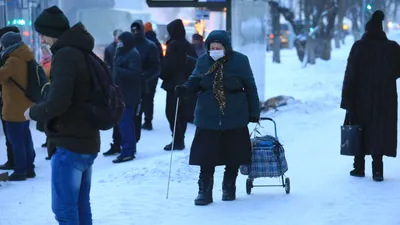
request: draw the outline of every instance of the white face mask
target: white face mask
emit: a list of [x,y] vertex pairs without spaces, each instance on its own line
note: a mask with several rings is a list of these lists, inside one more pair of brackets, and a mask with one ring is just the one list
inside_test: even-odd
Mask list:
[[209,53],[211,58],[215,61],[216,61],[225,56],[224,50],[210,50]]
[[124,46],[122,42],[118,42],[117,44],[117,48],[122,48]]

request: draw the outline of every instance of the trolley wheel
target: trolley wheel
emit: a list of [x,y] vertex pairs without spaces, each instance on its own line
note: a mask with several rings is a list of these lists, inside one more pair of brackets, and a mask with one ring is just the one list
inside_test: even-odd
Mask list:
[[249,178],[246,180],[246,192],[249,196],[251,193],[251,191],[253,187],[253,180]]
[[290,179],[289,178],[285,178],[285,187],[284,185],[286,194],[289,194],[290,192]]

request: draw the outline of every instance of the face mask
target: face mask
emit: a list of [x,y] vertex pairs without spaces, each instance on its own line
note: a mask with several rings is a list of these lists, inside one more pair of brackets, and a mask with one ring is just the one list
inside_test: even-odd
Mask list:
[[224,50],[210,50],[209,53],[211,58],[215,61],[216,61],[225,56]]
[[117,47],[118,48],[122,48],[124,46],[122,42],[118,42]]

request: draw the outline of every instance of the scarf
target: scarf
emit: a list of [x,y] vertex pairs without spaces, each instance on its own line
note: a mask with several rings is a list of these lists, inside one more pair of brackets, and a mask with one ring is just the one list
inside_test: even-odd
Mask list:
[[213,90],[214,96],[217,101],[221,114],[224,115],[224,110],[226,106],[226,98],[224,90],[224,82],[223,84],[224,76],[223,72],[224,66],[224,65],[228,59],[226,58],[228,57],[225,57],[221,59],[216,61],[211,67],[205,75],[208,75],[214,72],[215,72],[215,76],[213,86]]

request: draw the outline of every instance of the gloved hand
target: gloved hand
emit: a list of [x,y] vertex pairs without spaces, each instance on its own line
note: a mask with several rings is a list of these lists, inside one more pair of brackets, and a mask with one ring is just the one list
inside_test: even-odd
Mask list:
[[258,123],[260,119],[259,117],[250,117],[249,122],[254,123]]
[[179,97],[183,97],[185,96],[187,91],[187,87],[183,85],[178,85],[177,87],[176,85],[174,92],[176,97],[181,98]]

